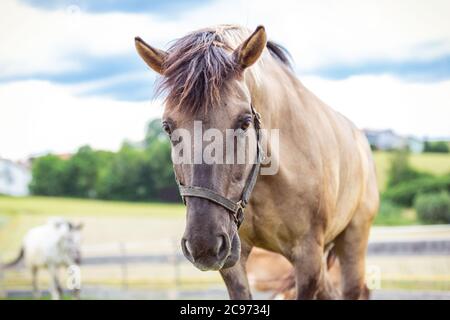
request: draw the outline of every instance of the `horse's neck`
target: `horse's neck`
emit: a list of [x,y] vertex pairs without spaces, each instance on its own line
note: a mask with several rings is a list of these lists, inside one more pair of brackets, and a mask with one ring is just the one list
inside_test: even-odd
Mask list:
[[[261,113],[264,129],[271,130],[280,130],[280,143],[290,143],[295,141],[297,147],[302,148],[297,139],[301,135],[303,139],[313,134],[312,129],[308,124],[306,120],[316,117],[317,110],[315,110],[318,106],[313,103],[315,97],[295,76],[287,67],[281,65],[275,61],[268,61],[272,63],[265,63],[265,69],[264,76],[253,83],[253,97],[257,110]],[[282,134],[282,131],[289,134]],[[305,144],[304,148],[309,147]]]
[[[263,173],[272,175],[273,168],[277,167],[276,174],[269,179],[263,179],[270,182],[269,189],[280,184],[295,187],[298,182],[293,172],[299,172],[309,167],[317,167],[321,163],[322,138],[316,133],[321,130],[323,113],[326,108],[295,76],[290,70],[275,61],[271,64],[267,63],[265,77],[261,79],[256,88],[254,97],[256,101],[255,106],[262,115],[262,127],[268,131],[268,138],[265,145],[266,151],[269,155],[270,169]],[[278,133],[278,142],[274,133]],[[272,190],[276,193],[281,190]]]
[[256,102],[256,107],[265,119],[266,129],[279,129],[287,123],[296,123],[301,122],[301,115],[305,115],[308,110],[301,110],[307,108],[305,101],[309,99],[311,94],[288,68],[271,59],[268,61],[264,61],[264,69],[263,76],[260,76],[251,82],[253,98]]

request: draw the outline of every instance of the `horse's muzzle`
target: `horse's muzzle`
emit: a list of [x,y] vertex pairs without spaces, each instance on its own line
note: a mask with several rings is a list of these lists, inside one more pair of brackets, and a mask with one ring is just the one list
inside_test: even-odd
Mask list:
[[206,241],[193,238],[189,239],[189,237],[184,237],[181,242],[181,246],[185,257],[199,269],[203,271],[216,270],[233,266],[239,259],[240,253],[240,240],[236,233],[231,242],[229,236],[225,234],[221,234],[212,241]]

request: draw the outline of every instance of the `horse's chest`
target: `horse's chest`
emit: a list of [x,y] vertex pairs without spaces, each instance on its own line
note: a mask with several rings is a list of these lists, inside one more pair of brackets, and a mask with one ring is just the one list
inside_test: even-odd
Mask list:
[[280,217],[274,215],[258,214],[253,213],[247,216],[240,233],[243,240],[254,246],[277,252],[284,252],[286,248],[292,246],[295,241],[288,224]]

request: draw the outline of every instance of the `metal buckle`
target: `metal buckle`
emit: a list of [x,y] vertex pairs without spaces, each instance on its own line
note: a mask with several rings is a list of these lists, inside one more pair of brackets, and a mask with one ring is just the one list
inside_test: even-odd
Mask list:
[[240,200],[236,203],[238,207],[238,208],[236,212],[233,216],[234,216],[237,227],[239,230],[240,225],[242,224],[244,217],[245,204],[244,204],[242,200]]

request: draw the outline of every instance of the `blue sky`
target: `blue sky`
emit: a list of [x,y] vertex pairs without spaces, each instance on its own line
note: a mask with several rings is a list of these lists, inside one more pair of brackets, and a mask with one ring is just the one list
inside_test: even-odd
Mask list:
[[[351,119],[360,127],[391,128],[403,134],[434,137],[450,135],[450,127],[446,119],[450,119],[450,3],[444,0],[420,1],[355,0],[285,1],[250,0],[126,1],[109,0],[105,1],[67,0],[59,1],[5,0],[0,3],[0,36],[2,49],[0,55],[0,137],[12,134],[17,137],[15,142],[0,138],[0,156],[12,158],[23,158],[30,154],[44,151],[69,152],[87,142],[97,148],[116,149],[124,139],[138,139],[143,135],[145,122],[161,113],[161,101],[154,98],[153,89],[156,75],[147,69],[134,50],[133,39],[137,34],[153,45],[166,49],[170,41],[192,30],[219,23],[238,23],[251,29],[263,23],[270,37],[290,50],[298,77],[323,100]],[[81,123],[74,123],[66,114],[75,116]],[[63,129],[59,136],[53,133]],[[79,134],[83,127],[87,133]]]
[[104,0],[100,1],[84,0],[73,1],[69,0],[23,0],[23,2],[35,7],[51,10],[55,10],[69,6],[74,5],[86,12],[98,13],[115,12],[137,13],[148,12],[155,12],[164,15],[171,15],[175,14],[181,10],[188,10],[209,2],[208,0],[173,0],[169,1],[153,0],[148,0],[144,1],[140,0],[130,0],[126,1],[120,0]]
[[[335,64],[317,68],[310,71],[307,73],[331,79],[344,79],[352,76],[363,75],[374,75],[387,74],[410,81],[429,82],[447,80],[450,78],[450,54],[423,60],[418,59],[403,61],[392,61],[384,59],[367,61],[351,64]],[[299,74],[303,71],[299,69]]]

